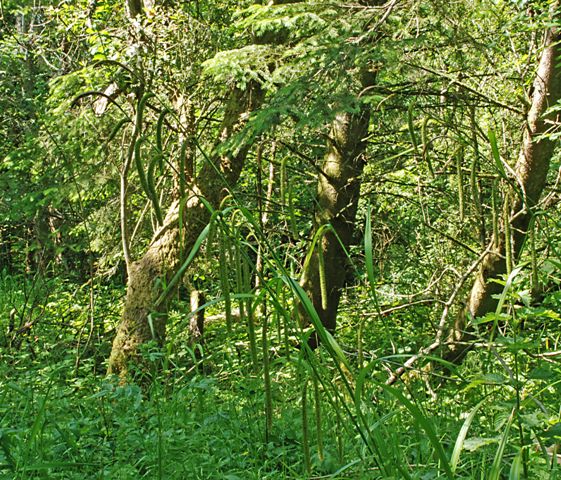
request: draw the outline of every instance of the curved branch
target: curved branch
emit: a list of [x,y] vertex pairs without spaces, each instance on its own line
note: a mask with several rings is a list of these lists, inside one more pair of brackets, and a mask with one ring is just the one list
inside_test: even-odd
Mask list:
[[115,105],[129,118],[128,114],[123,109],[111,96],[103,92],[94,90],[90,90],[82,93],[76,96],[73,100],[71,104],[71,108],[76,106],[79,101],[84,98],[91,96],[99,96],[107,99],[111,103]]

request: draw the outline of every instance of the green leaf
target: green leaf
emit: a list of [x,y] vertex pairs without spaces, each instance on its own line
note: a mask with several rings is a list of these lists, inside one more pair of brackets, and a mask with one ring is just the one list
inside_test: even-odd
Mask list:
[[549,380],[553,378],[557,378],[557,373],[553,371],[549,365],[541,365],[535,368],[528,373],[528,378],[536,380]]
[[501,465],[510,430],[516,409],[513,409],[507,423],[499,444],[490,472],[489,476],[489,480],[499,480],[502,467]]
[[484,402],[485,401],[480,401],[472,410],[465,420],[461,428],[455,443],[454,449],[451,456],[450,460],[450,464],[451,470],[455,473],[458,463],[461,451],[463,449],[468,430],[477,412]]
[[498,147],[497,140],[496,136],[493,130],[490,129],[488,132],[488,137],[491,147],[493,159],[496,167],[499,174],[502,178],[507,179],[506,170],[505,172],[504,166],[501,159]]
[[489,373],[487,374],[479,375],[474,378],[464,389],[465,392],[471,389],[480,385],[502,385],[508,383],[508,379],[504,376],[500,374],[494,373]]
[[467,439],[464,443],[464,449],[470,452],[473,452],[483,447],[496,443],[498,443],[499,439],[498,437],[485,438],[481,437],[474,437]]
[[515,457],[511,466],[509,474],[509,480],[518,480],[522,478],[523,468],[523,452],[521,448],[518,453]]
[[472,321],[472,325],[479,325],[494,322],[506,322],[511,318],[510,315],[503,313],[498,314],[494,312],[490,312],[481,317],[477,318]]

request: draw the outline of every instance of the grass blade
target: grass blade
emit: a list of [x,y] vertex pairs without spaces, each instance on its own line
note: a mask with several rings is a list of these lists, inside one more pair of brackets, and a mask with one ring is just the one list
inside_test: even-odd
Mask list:
[[201,247],[203,242],[207,238],[210,228],[210,224],[207,225],[200,234],[190,252],[188,257],[176,273],[172,278],[167,286],[158,298],[155,304],[156,307],[162,304],[176,285],[177,285],[183,276],[185,272],[197,254]]
[[419,407],[409,400],[405,396],[402,392],[390,386],[380,383],[379,386],[387,392],[394,396],[410,413],[420,428],[424,431],[433,447],[444,471],[446,475],[450,480],[454,479],[454,475],[447,457],[441,443],[431,422],[424,416]]
[[450,460],[450,466],[453,473],[455,473],[458,463],[461,452],[470,426],[477,412],[483,403],[483,401],[476,405],[465,420],[461,428],[456,441]]
[[521,448],[519,452],[515,457],[511,466],[509,476],[509,480],[518,480],[522,478],[523,466],[523,451]]
[[[284,276],[283,278],[285,282],[293,291],[298,299],[302,304],[304,309],[316,331],[322,343],[327,346],[330,353],[333,357],[346,367],[349,373],[352,369],[352,368],[342,349],[332,336],[323,325],[319,316],[307,294],[299,284],[295,280],[288,276]],[[346,378],[344,374],[342,378]],[[354,392],[350,391],[351,395]]]
[[501,440],[492,465],[488,479],[491,480],[500,480],[501,464],[504,453],[510,430],[514,417],[515,409],[513,409],[511,413],[507,422],[505,430],[501,438]]
[[365,259],[367,275],[370,286],[373,296],[375,296],[375,282],[373,262],[373,247],[372,236],[371,213],[371,205],[368,203],[365,227],[364,247],[365,251]]
[[491,147],[493,159],[496,167],[499,174],[502,178],[507,179],[507,177],[505,169],[501,159],[498,147],[497,139],[494,131],[490,129],[488,132],[488,137]]
[[521,265],[513,270],[509,275],[506,282],[498,302],[495,313],[498,314],[500,313],[504,305],[507,295],[511,288],[514,280],[517,275],[522,271],[523,265]]

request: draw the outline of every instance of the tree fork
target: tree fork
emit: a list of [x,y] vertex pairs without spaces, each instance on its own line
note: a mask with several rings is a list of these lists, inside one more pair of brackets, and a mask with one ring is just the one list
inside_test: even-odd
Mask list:
[[[185,255],[192,249],[198,237],[209,221],[211,215],[202,199],[217,209],[228,188],[235,185],[241,173],[250,145],[245,144],[234,154],[217,155],[207,161],[201,169],[200,174],[188,184],[186,195],[182,198],[178,189],[174,189],[178,196],[169,208],[162,227],[156,233],[144,255],[131,265],[123,313],[112,348],[109,360],[108,373],[117,375],[125,382],[129,374],[129,364],[135,361],[143,371],[139,350],[141,346],[155,340],[160,346],[166,338],[166,324],[167,300],[156,306],[156,301],[163,288],[175,274],[182,263],[181,252]],[[225,142],[235,134],[240,128],[244,114],[255,109],[262,102],[263,92],[255,83],[246,90],[234,89],[228,101],[219,135],[218,144]],[[179,228],[179,213],[183,215],[183,228]],[[174,295],[171,291],[168,300]]]

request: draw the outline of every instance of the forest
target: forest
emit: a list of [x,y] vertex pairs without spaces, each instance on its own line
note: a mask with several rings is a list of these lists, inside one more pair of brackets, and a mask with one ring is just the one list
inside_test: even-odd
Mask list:
[[556,0],[0,0],[0,479],[226,479],[482,479],[561,480],[561,150],[561,4]]

